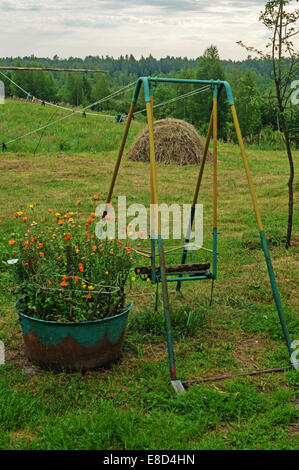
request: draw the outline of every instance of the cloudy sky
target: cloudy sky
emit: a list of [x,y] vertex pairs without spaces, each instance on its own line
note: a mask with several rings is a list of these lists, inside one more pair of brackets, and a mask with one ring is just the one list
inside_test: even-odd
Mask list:
[[56,54],[63,58],[71,56],[84,57],[88,55],[110,55],[115,57],[131,53],[137,58],[151,54],[158,58],[168,55],[194,57],[198,57],[212,43],[217,45],[222,59],[237,59],[246,57],[248,53],[236,45],[236,41],[241,40],[250,45],[263,48],[268,34],[264,26],[258,22],[259,13],[265,4],[266,0],[55,0],[45,2],[33,0],[0,0],[0,57],[32,55],[51,57]]

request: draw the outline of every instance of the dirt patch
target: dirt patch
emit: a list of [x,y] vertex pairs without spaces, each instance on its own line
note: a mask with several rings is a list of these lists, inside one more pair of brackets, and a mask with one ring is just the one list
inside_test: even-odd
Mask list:
[[[180,165],[192,165],[199,164],[203,153],[204,145],[194,126],[182,120],[176,119],[165,119],[154,122],[154,132],[155,154],[157,161],[166,164],[174,163]],[[149,138],[148,127],[138,135],[126,155],[130,159],[136,161],[149,161]],[[207,160],[212,161],[212,154],[208,151]]]
[[256,362],[264,355],[266,348],[264,340],[259,337],[250,337],[242,338],[237,344],[235,352],[236,357],[241,364],[243,369],[253,368],[256,366]]

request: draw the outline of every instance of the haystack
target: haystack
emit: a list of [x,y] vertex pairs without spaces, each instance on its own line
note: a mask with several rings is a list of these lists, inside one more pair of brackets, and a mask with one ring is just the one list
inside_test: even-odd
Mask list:
[[[169,118],[160,120],[154,122],[154,136],[156,160],[165,164],[192,165],[199,164],[203,153],[204,145],[194,126],[182,120],[176,119]],[[136,138],[126,155],[132,160],[137,161],[149,161],[149,149],[148,128],[146,127]],[[209,151],[206,159],[212,160],[212,156]]]

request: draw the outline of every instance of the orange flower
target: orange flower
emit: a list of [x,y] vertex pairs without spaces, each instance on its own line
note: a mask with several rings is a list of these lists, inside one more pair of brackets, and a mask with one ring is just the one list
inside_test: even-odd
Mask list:
[[90,217],[87,222],[90,224],[92,223],[92,219]]
[[81,203],[81,200],[77,200],[76,203],[79,204]]
[[93,217],[95,217],[95,213],[93,212],[91,213],[91,217],[95,218]]
[[85,235],[88,237],[90,234],[90,232],[88,231],[86,231]]
[[24,263],[24,266],[28,266],[28,263]]
[[85,227],[88,228],[89,224],[87,223],[86,222]]
[[63,282],[62,280],[61,285],[62,287],[67,286],[67,283],[65,279],[63,279]]
[[52,282],[50,281],[47,282],[49,283],[47,284],[52,285]]
[[58,222],[59,225],[62,225],[63,223],[62,219],[61,221],[60,219]]
[[130,262],[135,262],[135,260],[134,259],[130,259]]
[[69,231],[67,234],[67,239],[70,239],[71,238],[71,234]]
[[130,247],[125,247],[125,250],[129,252],[133,249]]
[[89,236],[93,239],[94,238],[94,234],[92,234]]
[[121,245],[121,243],[118,239],[117,243],[120,247]]
[[58,258],[57,256],[57,260],[60,261],[61,259],[60,255]]
[[93,246],[92,249],[94,253],[97,249],[97,246]]
[[92,297],[92,295],[88,294],[88,299],[91,299]]
[[78,278],[79,279],[77,275],[75,276],[74,277],[75,282],[78,282]]
[[38,247],[41,248],[43,247],[43,243],[38,243]]
[[54,212],[53,211],[53,209],[49,208],[48,211],[50,213]]
[[23,217],[23,221],[25,222],[29,219],[27,217]]
[[46,220],[43,218],[41,218],[41,222],[44,222]]
[[29,241],[27,240],[24,244],[24,245],[26,249],[29,245]]
[[136,271],[137,274],[141,273],[140,272],[140,268],[137,268]]
[[42,258],[44,256],[44,252],[40,252],[39,254]]
[[35,241],[35,237],[31,237],[31,242],[34,242]]
[[15,240],[11,240],[8,242],[12,247],[15,243]]
[[18,212],[15,212],[14,215],[16,218],[19,216]]
[[99,196],[95,195],[93,197],[94,200],[98,200],[99,198]]
[[80,272],[83,272],[84,270],[83,263],[79,263],[78,265]]
[[70,214],[67,212],[65,215],[66,218],[70,218]]

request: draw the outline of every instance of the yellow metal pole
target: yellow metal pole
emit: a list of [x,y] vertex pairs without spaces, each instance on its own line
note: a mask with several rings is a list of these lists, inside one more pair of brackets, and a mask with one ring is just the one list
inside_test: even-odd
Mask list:
[[217,98],[213,96],[213,229],[217,228]]
[[213,118],[213,114],[212,112],[210,119],[207,136],[206,137],[205,145],[203,154],[202,159],[200,165],[199,173],[197,183],[193,200],[192,207],[195,207],[197,201],[200,188],[204,169],[205,164],[209,146],[210,141],[211,137],[212,129]]
[[110,203],[114,187],[120,164],[122,158],[125,145],[133,115],[135,106],[135,102],[131,102],[130,110],[128,116],[124,133],[119,151],[113,174],[112,179],[110,186],[108,195],[106,201],[106,203]]
[[[152,106],[151,102],[146,102],[146,107],[148,124],[149,136],[150,163],[150,174],[151,196],[151,204],[158,204],[158,196],[157,181],[156,164],[155,157],[154,140],[153,119]],[[158,213],[158,235],[161,235],[161,226],[160,213]]]
[[249,168],[243,140],[239,123],[235,107],[235,105],[231,105],[231,110],[235,127],[240,148],[245,169],[252,200],[255,213],[260,233],[262,230],[263,232],[263,227],[260,213],[255,193],[253,182]]

